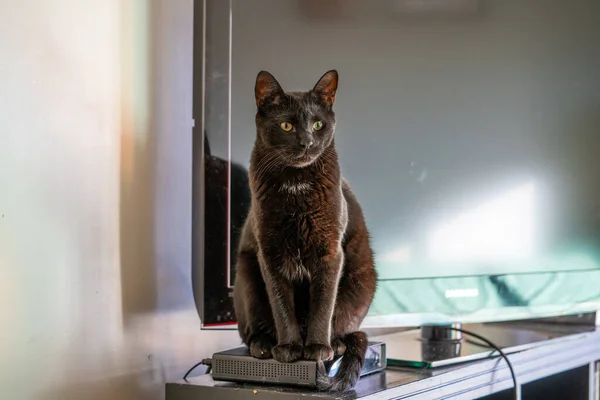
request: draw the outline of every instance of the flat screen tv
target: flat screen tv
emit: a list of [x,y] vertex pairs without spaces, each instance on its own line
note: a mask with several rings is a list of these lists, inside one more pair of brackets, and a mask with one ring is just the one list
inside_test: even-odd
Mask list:
[[235,280],[235,258],[238,236],[250,203],[247,170],[255,133],[254,81],[259,70],[272,71],[286,90],[309,89],[325,70],[338,69],[340,78],[335,109],[337,117],[336,142],[343,172],[362,205],[371,234],[380,283],[365,326],[402,326],[511,320],[577,313],[600,309],[600,3],[596,1],[528,0],[327,0],[199,0],[195,2],[194,91],[194,290],[204,329],[236,325],[231,293]]

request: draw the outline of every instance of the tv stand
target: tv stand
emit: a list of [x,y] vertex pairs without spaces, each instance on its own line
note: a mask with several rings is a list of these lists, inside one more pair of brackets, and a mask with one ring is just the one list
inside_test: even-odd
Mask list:
[[[388,358],[394,366],[411,367],[436,368],[478,360],[490,357],[495,350],[479,340],[464,333],[448,328],[461,328],[479,335],[494,343],[506,354],[514,353],[530,349],[540,345],[546,344],[550,341],[559,341],[564,337],[571,335],[575,331],[589,329],[589,327],[572,326],[566,331],[548,329],[540,330],[527,321],[516,323],[478,324],[461,326],[460,324],[447,325],[425,326],[419,329],[386,335],[379,337],[386,343]],[[536,323],[538,327],[542,323]]]
[[[411,367],[390,365],[390,348],[401,342],[407,343],[406,337],[413,337],[421,345],[423,336],[436,338],[425,343],[442,342],[455,345],[443,347],[446,352],[460,344],[461,349],[470,344],[466,335],[449,337],[443,332],[427,332],[428,328],[424,332],[416,331],[379,336],[371,338],[386,341],[388,352],[388,368],[383,372],[362,378],[351,393],[319,393],[311,390],[213,381],[210,374],[167,384],[166,400],[221,399],[272,399],[322,398],[344,400],[354,399],[369,400],[400,399],[420,399],[424,400],[442,398],[502,400],[514,399],[512,378],[506,363],[501,358],[476,358],[468,362],[460,363],[453,362],[433,368],[422,365]],[[597,378],[598,364],[600,360],[600,328],[593,326],[570,325],[533,321],[513,323],[464,325],[463,329],[476,332],[502,347],[507,343],[521,343],[521,349],[517,346],[507,355],[514,367],[519,387],[519,397],[524,400],[564,400],[598,400]],[[525,345],[517,338],[536,338],[536,343]],[[429,347],[411,346],[420,353]]]

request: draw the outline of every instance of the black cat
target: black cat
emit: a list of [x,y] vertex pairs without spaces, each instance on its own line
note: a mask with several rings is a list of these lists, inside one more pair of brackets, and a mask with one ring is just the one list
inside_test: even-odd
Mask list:
[[[311,91],[285,93],[272,75],[263,71],[257,75],[255,94],[258,110],[256,116],[257,135],[251,158],[249,174],[252,199],[251,206],[240,240],[234,295],[234,301],[240,336],[255,358],[274,358],[282,362],[291,362],[301,358],[318,361],[320,366],[319,389],[336,391],[349,389],[355,385],[363,365],[367,344],[366,335],[358,330],[374,296],[377,280],[368,233],[361,209],[348,184],[342,179],[334,143],[335,115],[332,109],[339,77],[336,71],[326,72]],[[333,379],[325,376],[322,362],[333,359],[334,355],[345,354],[339,372]]]

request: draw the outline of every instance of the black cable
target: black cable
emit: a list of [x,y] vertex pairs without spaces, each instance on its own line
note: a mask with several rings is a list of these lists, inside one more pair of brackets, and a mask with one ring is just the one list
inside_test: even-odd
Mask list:
[[209,374],[211,372],[212,368],[212,359],[208,358],[209,359],[204,359],[193,366],[187,371],[183,378],[185,380],[187,380],[187,378],[192,371],[196,368],[201,365],[206,365],[207,367],[205,374]]
[[512,364],[504,352],[500,348],[500,347],[496,345],[492,342],[478,334],[459,328],[447,327],[448,329],[456,331],[473,337],[487,344],[491,348],[498,352],[505,361],[509,368],[514,386],[514,392],[515,400],[519,400],[518,391],[518,386],[516,376]]
[[492,347],[487,344],[483,343],[470,339],[465,339],[465,342],[476,346],[488,349],[493,349]]

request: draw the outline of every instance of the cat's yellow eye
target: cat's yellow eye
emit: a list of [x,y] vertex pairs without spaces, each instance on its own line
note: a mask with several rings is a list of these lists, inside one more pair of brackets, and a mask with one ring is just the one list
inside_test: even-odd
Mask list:
[[287,122],[282,122],[280,125],[281,129],[286,132],[290,132],[293,128],[293,125],[291,123]]
[[323,122],[321,121],[315,121],[313,124],[313,130],[317,131],[323,128]]

